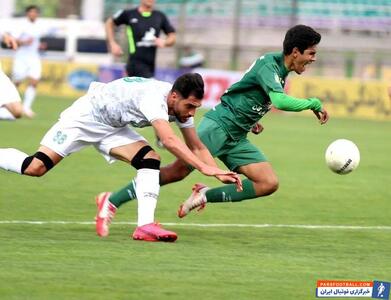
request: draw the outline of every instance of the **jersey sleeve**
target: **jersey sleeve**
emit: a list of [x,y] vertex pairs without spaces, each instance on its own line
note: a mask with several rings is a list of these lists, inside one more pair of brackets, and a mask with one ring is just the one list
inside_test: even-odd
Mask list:
[[194,118],[192,117],[190,117],[187,121],[182,123],[183,122],[180,122],[177,118],[175,121],[178,127],[181,128],[190,128],[194,127]]
[[171,24],[165,14],[162,13],[162,29],[165,34],[167,34],[175,32],[175,29]]
[[269,96],[273,105],[278,109],[286,111],[294,111],[296,112],[309,109],[320,112],[322,109],[322,104],[320,100],[316,98],[309,98],[305,99],[297,98],[290,96],[284,93],[276,92],[269,92]]
[[118,26],[123,24],[127,24],[128,20],[128,12],[125,10],[119,10],[111,16],[115,25]]
[[261,86],[264,91],[268,94],[271,92],[285,92],[281,83],[281,79],[277,73],[277,71],[270,65],[264,65],[264,66],[260,68],[256,75],[256,79],[257,81]]
[[157,97],[157,96],[152,93],[149,93],[144,96],[144,98],[141,102],[139,107],[140,111],[150,123],[151,123],[156,120],[161,119],[168,121],[169,121],[168,111],[167,110],[167,106],[159,99],[153,99]]

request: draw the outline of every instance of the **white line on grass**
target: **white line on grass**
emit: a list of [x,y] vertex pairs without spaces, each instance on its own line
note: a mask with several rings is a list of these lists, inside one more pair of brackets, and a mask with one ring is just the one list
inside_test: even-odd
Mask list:
[[[343,225],[326,225],[284,224],[217,224],[185,223],[162,223],[162,225],[170,226],[189,227],[230,227],[253,228],[286,228],[309,229],[324,229],[347,230],[391,230],[391,226],[365,226]],[[19,220],[0,220],[0,224],[9,224],[42,225],[92,225],[96,222],[88,221],[41,221]],[[113,222],[113,225],[135,225],[138,223],[132,222]]]

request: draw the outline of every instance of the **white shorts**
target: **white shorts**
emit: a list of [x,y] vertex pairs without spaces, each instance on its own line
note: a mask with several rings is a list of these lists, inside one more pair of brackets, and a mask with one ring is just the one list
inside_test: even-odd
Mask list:
[[61,156],[65,157],[86,147],[92,145],[102,154],[109,163],[113,163],[116,159],[110,155],[110,150],[113,148],[130,144],[140,141],[146,141],[145,138],[129,127],[123,127],[117,128],[96,121],[87,108],[80,111],[80,106],[72,106],[61,114],[60,120],[52,126],[42,139],[41,144],[49,148]]
[[41,78],[42,69],[41,62],[40,58],[35,56],[24,56],[22,57],[15,57],[13,62],[12,79],[15,81],[19,81],[23,80],[27,78],[32,78],[38,80]]
[[19,94],[15,86],[5,73],[0,69],[0,107],[6,104],[14,102],[21,102],[21,99]]

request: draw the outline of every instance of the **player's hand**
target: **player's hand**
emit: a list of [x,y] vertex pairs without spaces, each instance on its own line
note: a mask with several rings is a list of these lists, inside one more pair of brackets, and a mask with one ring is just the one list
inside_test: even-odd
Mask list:
[[155,45],[159,48],[164,48],[165,46],[165,40],[161,38],[156,38],[155,41]]
[[110,43],[110,50],[112,54],[112,55],[117,56],[121,56],[123,55],[123,51],[119,44],[115,43],[117,42],[114,42]]
[[237,175],[237,173],[232,171],[227,171],[220,169],[221,168],[211,166],[204,164],[199,170],[201,173],[207,176],[211,176],[226,175],[230,176],[235,175]]
[[5,44],[7,47],[12,49],[15,50],[19,47],[18,46],[16,39],[10,35],[6,33],[3,36],[3,40]]
[[257,122],[251,129],[251,132],[257,135],[261,133],[264,129],[264,128],[261,124]]
[[320,110],[322,111],[316,112],[318,111],[313,111],[313,112],[318,119],[321,125],[325,124],[329,119],[329,116],[326,110],[324,109]]
[[234,183],[236,184],[236,190],[239,192],[243,191],[243,188],[241,179],[239,175],[237,174],[233,174],[235,175],[216,175],[215,177],[223,183],[227,184]]

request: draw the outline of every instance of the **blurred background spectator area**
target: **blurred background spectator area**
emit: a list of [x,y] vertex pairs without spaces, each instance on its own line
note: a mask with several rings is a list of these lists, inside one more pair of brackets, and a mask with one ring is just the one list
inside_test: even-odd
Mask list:
[[[300,23],[311,26],[321,32],[323,37],[319,49],[318,62],[310,68],[308,75],[385,79],[391,81],[391,0],[278,0],[274,1],[264,0],[156,0],[156,7],[167,15],[177,30],[177,45],[173,48],[162,49],[157,56],[158,67],[174,68],[179,66],[179,62],[186,49],[190,48],[203,57],[203,66],[207,68],[244,71],[260,53],[270,51],[280,51],[284,33],[288,27]],[[0,16],[8,18],[21,15],[25,6],[32,3],[42,7],[42,17],[59,18],[69,18],[102,22],[119,9],[132,8],[139,4],[139,0],[64,0],[60,1],[48,0],[33,1],[19,0],[1,0]],[[84,48],[94,48],[93,43],[102,51],[103,40],[96,34],[90,40],[86,35]],[[116,34],[123,36],[125,28],[121,28]],[[118,38],[124,42],[123,47],[127,47],[126,38]]]
[[[391,0],[280,0],[276,1],[260,0],[255,1],[249,0],[157,0],[157,7],[166,13],[177,29],[178,37],[176,56],[171,56],[173,49],[165,49],[159,53],[158,61],[169,66],[176,64],[186,48],[190,47],[204,56],[204,66],[210,68],[244,70],[263,52],[281,50],[281,44],[286,28],[301,23],[314,27],[323,34],[318,63],[311,67],[310,75],[373,78],[382,78],[390,76],[391,60],[390,56],[391,48],[390,38],[391,30]],[[106,17],[119,9],[137,5],[138,1],[106,0],[104,12]]]
[[[389,32],[391,24],[391,16],[390,1],[386,0],[284,0],[274,1],[260,0],[256,1],[250,0],[217,0],[213,1],[201,0],[159,0],[157,5],[174,21],[180,22],[180,18],[185,18],[186,27],[203,28],[223,23],[227,25],[234,22],[236,18],[240,18],[240,27],[288,27],[295,23],[304,23],[313,27],[332,30],[361,30],[366,31]],[[106,0],[105,9],[106,15],[130,4],[137,4],[138,1],[114,0]]]

